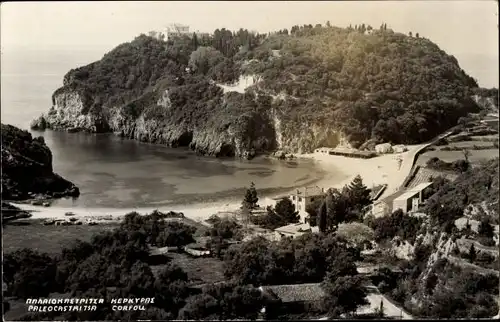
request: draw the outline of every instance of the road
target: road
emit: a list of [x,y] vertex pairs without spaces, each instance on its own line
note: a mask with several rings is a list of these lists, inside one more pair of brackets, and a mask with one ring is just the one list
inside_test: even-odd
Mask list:
[[[398,306],[379,291],[377,287],[372,284],[367,286],[368,291],[370,292],[367,297],[370,304],[369,310],[372,311],[376,308],[379,308],[382,301],[383,306],[384,316],[391,317],[403,319],[413,319],[415,318],[403,309]],[[361,311],[356,312],[358,313],[364,313],[363,311],[367,310],[362,308]]]
[[396,185],[394,185],[385,191],[378,199],[380,200],[388,196],[393,194],[401,189],[403,184],[408,176],[410,175],[418,157],[421,152],[426,148],[434,144],[441,139],[445,138],[451,135],[452,131],[450,130],[438,136],[431,140],[426,143],[414,147],[410,151],[406,152],[407,154],[403,159],[401,166],[400,171],[406,175],[401,177],[400,182]]

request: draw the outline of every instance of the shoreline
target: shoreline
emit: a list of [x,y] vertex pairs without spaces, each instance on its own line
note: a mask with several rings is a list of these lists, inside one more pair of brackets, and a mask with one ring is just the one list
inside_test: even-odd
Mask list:
[[[334,188],[340,189],[351,182],[356,175],[360,175],[365,185],[370,188],[376,185],[387,184],[386,194],[392,193],[399,188],[413,166],[415,153],[425,145],[408,146],[408,151],[402,153],[381,155],[370,159],[358,159],[319,153],[300,154],[296,156],[297,161],[304,159],[314,160],[326,175],[313,184],[325,189]],[[74,218],[83,218],[110,217],[114,220],[118,220],[127,214],[135,211],[141,214],[146,214],[156,210],[163,212],[182,212],[186,218],[202,222],[214,214],[227,213],[236,213],[241,205],[240,201],[230,201],[226,199],[212,202],[203,202],[180,205],[153,206],[121,208],[114,208],[98,207],[94,208],[53,206],[46,207],[20,203],[10,203],[23,210],[31,212],[32,216],[27,220],[40,219],[61,219],[68,218],[64,213],[69,212],[75,213]],[[259,205],[263,208],[276,204],[272,197],[286,195],[286,193],[260,195]],[[397,160],[400,156],[403,161],[399,169]],[[290,192],[296,188],[290,188]]]
[[[99,217],[111,217],[111,220],[105,221],[114,221],[119,220],[127,214],[132,212],[136,212],[142,215],[146,215],[156,210],[166,213],[171,211],[183,213],[185,217],[199,222],[203,222],[211,216],[215,214],[226,213],[234,213],[238,211],[241,204],[240,202],[230,202],[220,201],[222,202],[202,203],[196,203],[188,205],[179,205],[152,207],[120,208],[90,208],[62,207],[54,206],[48,207],[29,205],[30,204],[9,203],[23,210],[29,212],[32,216],[23,220],[55,219],[78,218],[82,219],[86,218],[99,220]],[[259,203],[262,208],[268,205],[274,204],[272,198],[268,197],[263,197]],[[70,217],[64,215],[68,212],[76,214]]]

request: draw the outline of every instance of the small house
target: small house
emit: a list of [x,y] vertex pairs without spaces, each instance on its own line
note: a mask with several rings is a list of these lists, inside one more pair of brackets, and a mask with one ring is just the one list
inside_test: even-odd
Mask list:
[[393,211],[400,209],[405,213],[412,212],[416,212],[419,208],[422,203],[430,196],[431,190],[432,182],[423,182],[412,188],[408,190],[401,195],[394,199],[393,204]]
[[268,296],[273,300],[269,306],[265,308],[265,311],[270,312],[285,312],[289,314],[300,313],[306,311],[312,311],[318,308],[322,299],[325,295],[320,283],[309,283],[305,284],[275,285],[258,287],[264,295]]
[[199,237],[196,242],[191,243],[183,247],[184,252],[190,255],[195,257],[199,257],[210,256],[211,253],[207,246],[207,243],[209,239],[209,237]]
[[393,151],[393,152],[398,153],[402,153],[408,151],[407,147],[404,145],[395,145],[392,147]]
[[419,203],[419,199],[418,197],[419,193],[416,191],[408,191],[403,194],[395,199],[394,198],[393,205],[393,209],[394,211],[400,209],[405,213],[412,211],[416,211],[418,208]]
[[376,217],[379,217],[387,215],[393,212],[393,201],[404,193],[406,191],[398,191],[382,199],[374,201],[370,211],[368,213]]
[[316,227],[312,227],[307,223],[294,223],[296,224],[291,224],[277,228],[274,230],[275,234],[275,239],[279,240],[284,237],[288,237],[295,238],[304,234],[304,233],[311,232],[318,232],[320,228]]
[[168,253],[174,252],[178,252],[178,247],[169,246],[163,247],[151,247],[150,245],[149,250],[148,263],[151,265],[160,265],[168,263],[170,260],[169,256],[168,258]]
[[188,254],[194,257],[203,257],[210,256],[211,252],[208,250],[192,247],[186,247],[188,246],[184,247],[184,251]]
[[329,153],[331,155],[341,156],[353,158],[359,158],[366,159],[374,157],[378,155],[375,152],[371,151],[362,151],[355,149],[345,148],[341,148],[337,147],[337,148],[330,150]]

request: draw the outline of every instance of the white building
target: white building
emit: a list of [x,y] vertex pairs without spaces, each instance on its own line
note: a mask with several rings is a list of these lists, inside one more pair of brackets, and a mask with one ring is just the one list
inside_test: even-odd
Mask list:
[[375,217],[379,217],[391,214],[391,213],[400,208],[405,213],[418,211],[422,203],[428,198],[431,191],[429,188],[432,184],[432,182],[423,182],[405,191],[399,191],[380,200],[375,201],[368,212]]
[[163,34],[165,35],[165,40],[168,40],[173,38],[182,36],[184,35],[189,36],[191,35],[190,28],[188,25],[178,24],[179,23],[175,23],[168,25],[164,30]]
[[393,211],[400,209],[405,213],[412,211],[416,211],[418,209],[419,201],[419,197],[418,199],[419,192],[417,191],[407,191],[393,201]]
[[322,147],[320,148],[315,149],[315,153],[320,153],[329,154],[331,150],[332,151],[335,149],[328,147]]
[[395,153],[402,153],[408,151],[407,147],[404,145],[396,145],[392,147],[392,148]]
[[322,198],[325,194],[324,189],[317,186],[311,187],[305,187],[297,190],[291,194],[290,198],[295,207],[295,208],[298,213],[300,217],[300,222],[305,224],[305,220],[308,215],[306,211],[306,207],[313,202],[318,199]]
[[384,154],[387,153],[392,153],[393,151],[392,147],[390,143],[382,143],[384,144],[379,144],[375,146],[375,151],[378,153]]
[[432,184],[432,182],[425,182],[421,183],[407,191],[398,197],[394,199],[393,203],[392,212],[396,211],[398,209],[402,209],[403,213],[414,212],[418,210],[420,206],[427,198],[427,192],[430,190],[428,189]]
[[305,233],[310,232],[319,232],[319,228],[316,226],[317,227],[312,227],[307,223],[293,223],[295,224],[291,224],[277,228],[274,230],[275,234],[274,238],[276,239],[274,240],[280,240],[282,238],[286,237],[290,237],[295,238],[300,236]]

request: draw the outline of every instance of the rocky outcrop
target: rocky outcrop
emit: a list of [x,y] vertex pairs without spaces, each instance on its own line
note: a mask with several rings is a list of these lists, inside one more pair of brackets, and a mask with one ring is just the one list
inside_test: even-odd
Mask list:
[[[90,113],[79,93],[68,90],[68,92],[60,91],[54,94],[54,104],[50,111],[33,121],[31,125],[32,129],[41,130],[48,129],[72,132],[78,131],[95,133],[106,132],[113,132],[120,136],[145,142],[161,144],[172,147],[187,146],[201,155],[221,157],[240,157],[250,159],[258,153],[280,150],[286,154],[312,152],[315,148],[323,146],[335,146],[345,139],[343,134],[332,127],[313,124],[306,122],[298,126],[276,111],[272,109],[264,115],[258,115],[251,118],[242,118],[224,127],[210,126],[203,124],[197,126],[188,123],[176,124],[167,118],[147,117],[147,113],[143,113],[136,118],[130,117],[123,108],[110,109],[108,115]],[[156,103],[156,107],[167,111],[170,107],[170,101],[168,89],[161,94]],[[218,123],[215,115],[212,123]]]
[[1,204],[1,212],[2,224],[4,225],[10,222],[15,220],[20,219],[30,218],[32,215],[28,212],[23,210],[8,203],[2,201]]
[[43,130],[47,129],[60,130],[65,130],[69,132],[75,132],[84,131],[94,133],[106,132],[109,131],[109,126],[107,121],[101,113],[90,110],[89,106],[80,93],[76,91],[56,91],[53,96],[53,105],[47,114],[42,115],[31,123],[31,128],[35,130]]
[[1,151],[2,171],[2,188],[1,195],[3,200],[24,200],[32,198],[37,195],[46,198],[79,197],[79,189],[72,183],[53,172],[52,163],[52,154],[49,148],[45,144],[43,137],[32,138],[31,134],[13,126],[1,124],[2,133],[1,137],[2,143]]

